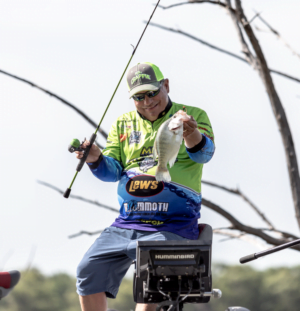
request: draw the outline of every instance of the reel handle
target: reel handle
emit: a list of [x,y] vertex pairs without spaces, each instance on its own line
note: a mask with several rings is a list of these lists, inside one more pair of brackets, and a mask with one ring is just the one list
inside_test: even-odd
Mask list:
[[90,140],[90,145],[85,148],[83,152],[83,156],[80,160],[77,166],[76,171],[79,172],[82,168],[89,154],[91,148],[93,144],[94,143],[97,136],[94,132],[91,136],[89,142]]

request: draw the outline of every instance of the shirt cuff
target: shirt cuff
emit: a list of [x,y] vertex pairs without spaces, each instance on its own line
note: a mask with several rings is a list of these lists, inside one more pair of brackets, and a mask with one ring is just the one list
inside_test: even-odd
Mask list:
[[103,159],[103,154],[101,153],[97,161],[92,163],[87,163],[90,169],[96,169],[100,164]]
[[198,144],[191,148],[186,147],[186,150],[190,153],[195,153],[202,149],[205,145],[206,141],[206,137],[202,134],[202,139]]

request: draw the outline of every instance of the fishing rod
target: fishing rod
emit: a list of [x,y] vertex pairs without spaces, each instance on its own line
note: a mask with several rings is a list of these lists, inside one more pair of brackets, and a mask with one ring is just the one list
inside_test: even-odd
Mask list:
[[293,246],[298,245],[300,244],[300,239],[298,239],[296,240],[282,244],[278,246],[268,249],[264,251],[260,252],[245,256],[241,258],[240,259],[240,263],[242,264],[256,259],[273,253],[284,249],[289,248]]
[[160,0],[158,0],[158,1],[150,17],[136,46],[133,51],[131,56],[114,91],[112,96],[100,121],[95,131],[96,132],[91,135],[89,142],[91,143],[86,148],[82,148],[83,141],[80,145],[80,141],[77,139],[73,139],[70,144],[68,148],[69,152],[74,153],[72,152],[79,151],[83,151],[83,157],[80,159],[76,169],[76,172],[70,185],[65,192],[63,196],[66,198],[68,198],[71,192],[71,189],[76,178],[78,174],[82,168],[87,158],[91,148],[97,136],[97,133],[109,107],[118,89],[122,79],[135,53],[144,34],[151,20],[151,19],[155,12],[157,7],[158,7]]

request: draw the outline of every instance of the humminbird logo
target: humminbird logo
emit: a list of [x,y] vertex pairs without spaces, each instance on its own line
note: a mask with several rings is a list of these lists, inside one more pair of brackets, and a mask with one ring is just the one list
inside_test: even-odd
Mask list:
[[179,254],[177,255],[155,255],[155,259],[194,259],[195,257],[195,255],[193,254]]

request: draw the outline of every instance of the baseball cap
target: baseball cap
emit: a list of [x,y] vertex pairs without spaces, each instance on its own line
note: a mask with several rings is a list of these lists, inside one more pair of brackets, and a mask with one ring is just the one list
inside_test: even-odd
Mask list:
[[127,75],[127,86],[128,84],[130,99],[134,95],[143,91],[154,91],[158,90],[160,85],[160,81],[164,79],[164,77],[159,68],[155,65],[149,62],[142,62],[144,63],[139,63],[128,70]]

